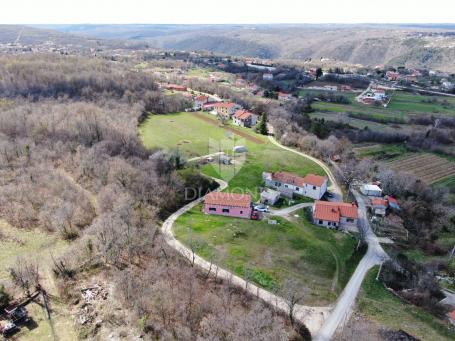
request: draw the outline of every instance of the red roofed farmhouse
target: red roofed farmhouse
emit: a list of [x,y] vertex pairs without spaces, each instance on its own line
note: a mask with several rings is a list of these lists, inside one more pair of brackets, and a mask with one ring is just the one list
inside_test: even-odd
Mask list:
[[256,125],[258,116],[257,115],[246,110],[237,110],[233,116],[233,123],[236,125],[249,128],[255,125]]
[[291,173],[285,172],[268,173],[264,172],[263,176],[266,186],[280,190],[292,190],[294,194],[305,196],[318,200],[324,195],[327,190],[327,184],[328,182],[326,177],[312,174],[307,174],[304,178]]
[[246,194],[227,193],[221,192],[212,192],[207,194],[204,200],[204,206],[203,211],[207,214],[211,214],[228,216],[241,218],[245,218],[249,219],[251,217],[252,209],[252,199],[250,195]]
[[357,226],[358,214],[358,210],[357,206],[353,203],[330,202],[322,201],[316,201],[313,207],[313,223],[317,225],[332,228],[342,228],[353,227]]
[[204,104],[208,103],[209,99],[209,97],[204,95],[198,95],[194,100],[194,109],[197,110],[201,110]]
[[217,114],[226,118],[229,119],[236,111],[241,109],[241,106],[235,103],[229,102],[218,102],[213,104],[213,108],[216,112]]

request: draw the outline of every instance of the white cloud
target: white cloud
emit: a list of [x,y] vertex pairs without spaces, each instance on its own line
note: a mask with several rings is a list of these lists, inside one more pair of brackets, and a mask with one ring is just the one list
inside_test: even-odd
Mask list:
[[428,1],[406,0],[379,0],[375,1],[355,0],[282,0],[269,2],[265,0],[231,0],[227,1],[205,0],[11,0],[2,0],[0,10],[0,23],[5,24],[94,23],[222,23],[384,23],[454,23],[455,4],[453,0],[436,0]]

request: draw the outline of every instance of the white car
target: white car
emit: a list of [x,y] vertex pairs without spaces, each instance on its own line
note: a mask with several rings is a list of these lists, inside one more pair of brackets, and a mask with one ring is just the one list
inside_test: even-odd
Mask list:
[[254,210],[260,212],[269,212],[269,210],[268,206],[261,204],[259,205],[254,206]]

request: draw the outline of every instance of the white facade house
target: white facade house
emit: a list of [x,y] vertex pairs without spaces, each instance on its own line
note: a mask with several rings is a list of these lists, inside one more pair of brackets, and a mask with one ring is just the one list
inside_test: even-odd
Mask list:
[[332,202],[320,201],[316,201],[313,206],[313,223],[319,226],[330,228],[339,229],[339,228],[346,229],[357,226],[358,220],[358,207],[353,203]]
[[382,190],[379,186],[372,184],[365,184],[360,187],[360,192],[364,195],[368,196],[381,197],[382,195]]
[[256,125],[258,120],[258,115],[257,115],[246,110],[237,110],[233,116],[232,115],[233,120],[233,124],[239,126],[246,127],[250,128]]
[[263,174],[263,178],[267,187],[276,189],[280,191],[283,189],[287,191],[291,190],[295,194],[312,198],[312,199],[319,200],[326,193],[328,182],[327,178],[319,175],[309,174],[304,177],[301,177],[291,173],[283,172],[270,173],[264,172]]
[[273,74],[271,73],[264,73],[263,76],[263,80],[273,80],[274,78]]

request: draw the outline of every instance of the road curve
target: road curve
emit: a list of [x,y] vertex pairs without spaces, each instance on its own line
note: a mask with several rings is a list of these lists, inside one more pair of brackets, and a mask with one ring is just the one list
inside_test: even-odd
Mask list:
[[[195,254],[187,247],[175,238],[172,230],[174,222],[178,219],[178,217],[196,206],[203,201],[204,197],[202,197],[181,208],[166,219],[162,226],[162,231],[168,245],[192,262],[196,265],[204,270],[233,285],[243,288],[251,294],[261,299],[265,302],[286,314],[288,313],[288,305],[286,300],[243,279],[226,270],[219,267]],[[297,305],[294,311],[295,319],[305,324],[312,334],[316,333],[329,313],[330,307],[313,307]],[[226,182],[216,178],[212,178],[220,184],[218,191],[224,190],[228,185]]]
[[382,263],[388,257],[371,228],[366,214],[367,210],[365,202],[362,196],[356,190],[351,190],[357,201],[359,209],[359,227],[368,246],[367,254],[363,257],[337,301],[335,307],[320,329],[315,336],[313,340],[320,341],[326,341],[331,339],[339,326],[344,324],[348,319],[350,315],[364,278],[369,270],[374,266]]
[[[368,243],[368,248],[367,252],[358,265],[354,273],[338,299],[333,309],[325,320],[322,326],[314,336],[314,340],[321,341],[326,341],[331,339],[339,326],[344,324],[348,320],[363,281],[368,271],[374,266],[382,263],[388,256],[383,249],[371,228],[368,221],[366,204],[362,196],[356,190],[351,190],[357,201],[359,209],[359,227],[364,239]],[[313,161],[322,167],[327,174],[331,182],[332,187],[331,191],[338,194],[342,197],[342,192],[335,179],[330,169],[322,161],[303,153],[284,146],[279,143],[273,138],[269,136],[270,141],[281,148],[301,155]]]
[[318,159],[312,156],[296,150],[285,146],[279,143],[274,137],[269,135],[270,142],[279,147],[290,152],[297,154],[314,162],[320,166],[326,173],[330,181],[329,190],[337,196],[337,201],[343,201],[343,193],[341,189],[337,183],[335,178],[331,170],[325,163]]

